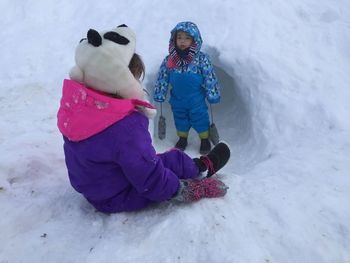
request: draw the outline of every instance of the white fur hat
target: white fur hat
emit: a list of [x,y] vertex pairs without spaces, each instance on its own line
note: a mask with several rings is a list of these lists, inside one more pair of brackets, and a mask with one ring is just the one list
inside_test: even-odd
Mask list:
[[136,37],[133,31],[125,25],[121,25],[110,31],[97,32],[96,30],[90,29],[87,34],[87,38],[81,40],[75,51],[75,59],[76,65],[71,69],[69,74],[71,79],[83,83],[87,86],[94,89],[112,94],[117,94],[123,98],[128,99],[134,98],[137,99],[144,99],[144,94],[141,84],[137,81],[129,70],[128,66],[132,57],[135,52],[136,41]]

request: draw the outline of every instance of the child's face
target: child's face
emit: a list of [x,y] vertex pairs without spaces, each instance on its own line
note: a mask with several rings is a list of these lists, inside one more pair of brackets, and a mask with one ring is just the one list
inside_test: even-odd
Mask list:
[[184,50],[190,47],[193,41],[193,38],[187,33],[182,31],[178,31],[176,35],[176,45],[180,50]]

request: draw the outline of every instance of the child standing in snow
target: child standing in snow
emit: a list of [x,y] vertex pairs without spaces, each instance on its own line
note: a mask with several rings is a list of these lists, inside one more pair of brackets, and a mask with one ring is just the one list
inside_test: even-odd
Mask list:
[[[76,64],[70,72],[70,79],[64,80],[61,102],[57,117],[59,129],[63,135],[65,159],[70,181],[74,189],[80,193],[99,211],[106,213],[139,210],[152,204],[170,200],[175,200],[183,202],[192,202],[202,198],[219,197],[225,195],[227,190],[225,184],[212,175],[226,164],[230,156],[229,147],[224,143],[220,143],[207,155],[192,159],[181,151],[173,150],[160,154],[156,154],[148,128],[150,112],[154,107],[143,100],[144,95],[140,82],[137,78],[144,74],[143,63],[135,53],[135,35],[126,25],[122,25],[113,30],[100,33],[92,29],[88,30],[87,38],[82,39],[76,50],[75,58]],[[201,173],[206,173],[204,179],[198,179]]]
[[209,152],[211,148],[209,138],[209,121],[208,110],[205,99],[211,104],[219,103],[220,99],[220,93],[218,87],[218,83],[211,63],[207,54],[200,51],[202,43],[202,39],[199,31],[196,25],[191,22],[179,22],[171,32],[169,44],[169,55],[162,61],[155,86],[154,95],[154,100],[161,103],[165,101],[169,85],[171,85],[170,102],[179,139],[175,146],[177,149],[186,150],[188,134],[191,127],[195,129],[201,139],[200,150],[201,155]]

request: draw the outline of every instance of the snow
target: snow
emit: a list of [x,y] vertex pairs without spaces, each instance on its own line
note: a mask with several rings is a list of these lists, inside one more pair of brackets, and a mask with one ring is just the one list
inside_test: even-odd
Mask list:
[[[2,0],[0,4],[2,29],[0,33],[2,52],[0,63],[0,230],[0,262],[244,262],[329,262],[350,263],[350,133],[350,2],[346,0],[270,1],[248,0],[220,1],[129,1],[43,1]],[[225,198],[202,200],[196,203],[178,205],[166,203],[137,212],[106,215],[97,212],[70,186],[64,161],[61,136],[56,126],[56,117],[63,81],[74,62],[74,48],[89,28],[105,30],[124,23],[132,27],[138,36],[137,51],[143,58],[146,66],[145,87],[152,91],[158,68],[166,53],[170,31],[176,23],[185,20],[195,21],[201,31],[204,43],[203,50],[209,53],[216,68],[222,88],[222,103],[213,106],[214,121],[219,130],[221,138],[231,145],[232,157],[229,163],[218,175],[230,188]],[[158,151],[164,151],[173,146],[176,137],[169,106],[163,105],[167,124],[167,138],[161,142],[155,135],[154,144]],[[193,131],[187,153],[196,157],[200,142]]]

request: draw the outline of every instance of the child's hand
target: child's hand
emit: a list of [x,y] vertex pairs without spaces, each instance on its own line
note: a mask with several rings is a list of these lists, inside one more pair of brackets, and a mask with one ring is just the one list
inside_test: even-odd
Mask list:
[[185,180],[180,180],[180,188],[177,194],[174,198],[175,200],[183,202],[192,202],[197,201],[203,198],[212,198],[224,196],[226,194],[228,187],[222,182],[215,178],[211,177],[209,178],[205,178],[202,180],[189,179]]

